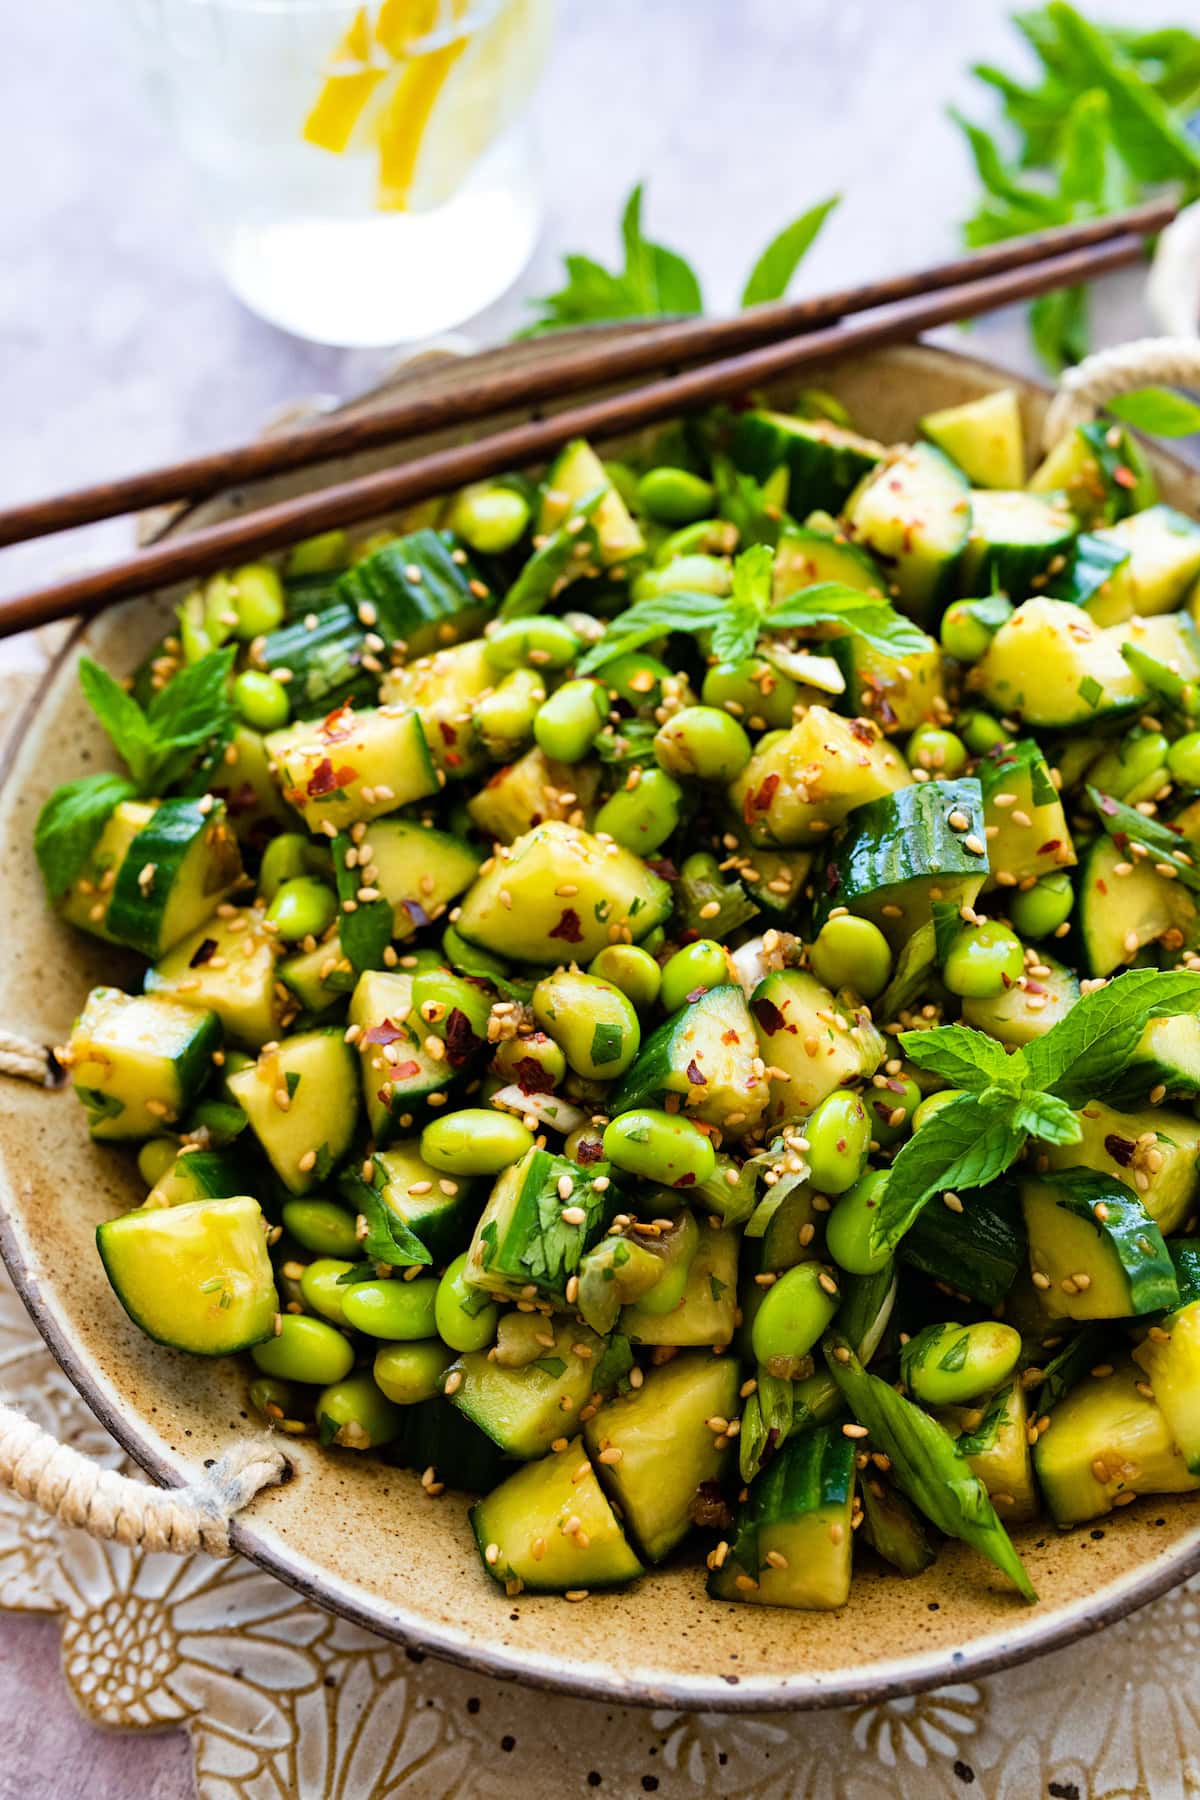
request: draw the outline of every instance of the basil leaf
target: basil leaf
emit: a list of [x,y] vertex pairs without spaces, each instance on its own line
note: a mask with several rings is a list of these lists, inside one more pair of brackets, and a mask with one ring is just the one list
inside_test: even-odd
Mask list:
[[[1147,1023],[1154,1017],[1200,1010],[1200,972],[1130,970],[1081,998],[1061,1021],[1025,1049],[1030,1090],[1051,1092],[1075,1108],[1098,1096],[1123,1071]],[[954,1110],[947,1106],[930,1124]]]
[[1183,437],[1200,431],[1200,406],[1183,395],[1159,386],[1149,386],[1118,396],[1106,403],[1106,410],[1137,429],[1152,435],[1167,437]]
[[801,629],[823,624],[836,624],[859,636],[873,648],[889,655],[900,656],[921,654],[928,650],[930,639],[919,627],[878,596],[834,582],[825,582],[805,588],[783,600],[769,612],[767,622],[772,629]]
[[34,833],[34,850],[50,900],[60,899],[89,862],[114,807],[122,801],[135,797],[136,788],[126,777],[112,772],[100,772],[65,783],[56,788],[40,811]]
[[887,1183],[870,1224],[871,1251],[893,1250],[931,1198],[944,1191],[982,1187],[1008,1169],[1025,1143],[1025,1134],[1012,1120],[1015,1099],[996,1100],[968,1094],[939,1108],[900,1149],[891,1167]]
[[1022,1086],[1026,1068],[1024,1055],[1018,1050],[1009,1055],[999,1042],[982,1032],[960,1024],[902,1032],[898,1040],[907,1058],[921,1068],[938,1076],[952,1086],[978,1092],[993,1084],[1015,1092]]
[[784,296],[798,267],[820,231],[827,217],[840,203],[841,195],[836,195],[810,209],[786,226],[773,238],[760,255],[749,275],[739,303],[743,308],[779,299]]

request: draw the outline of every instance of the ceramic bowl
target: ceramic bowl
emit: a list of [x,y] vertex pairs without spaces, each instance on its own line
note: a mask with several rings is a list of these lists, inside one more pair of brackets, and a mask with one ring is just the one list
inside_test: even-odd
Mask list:
[[[892,1695],[983,1674],[1061,1645],[1142,1605],[1200,1568],[1200,1510],[1186,1497],[1143,1500],[1093,1528],[1061,1534],[1047,1524],[1017,1534],[1040,1600],[1026,1608],[983,1558],[948,1543],[929,1572],[908,1581],[863,1566],[846,1609],[829,1615],[717,1605],[705,1599],[700,1557],[684,1558],[625,1592],[570,1605],[550,1596],[507,1599],[481,1573],[461,1497],[426,1498],[415,1476],[372,1459],[286,1439],[295,1478],[259,1496],[233,1526],[237,1550],[315,1600],[378,1633],[489,1673],[612,1702],[727,1710],[813,1708]],[[70,1090],[45,1091],[7,1080],[0,1091],[0,1248],[29,1311],[64,1370],[106,1427],[156,1482],[179,1485],[259,1423],[248,1409],[246,1370],[235,1360],[208,1362],[156,1347],[126,1319],[108,1286],[92,1242],[97,1222],[142,1198],[131,1157],[91,1145]],[[161,632],[170,597],[125,605],[73,634],[16,730],[0,788],[0,850],[7,949],[0,974],[0,1017],[10,1029],[48,1044],[63,1040],[90,984],[133,976],[123,955],[72,932],[46,910],[30,845],[36,812],[55,783],[112,762],[106,740],[78,699],[74,664],[82,647],[119,673],[131,670]],[[841,397],[862,429],[886,441],[910,437],[926,411],[975,397],[1013,378],[948,350],[904,346],[806,376]],[[315,483],[295,475],[197,507],[177,530]],[[1170,457],[1154,454],[1165,498],[1200,515],[1200,477]],[[469,380],[475,364],[420,365],[403,379],[437,389]],[[1034,384],[1017,383],[1033,445],[1048,396]],[[553,346],[526,345],[488,353],[478,366],[517,356],[555,354]],[[378,467],[386,453],[352,464]]]

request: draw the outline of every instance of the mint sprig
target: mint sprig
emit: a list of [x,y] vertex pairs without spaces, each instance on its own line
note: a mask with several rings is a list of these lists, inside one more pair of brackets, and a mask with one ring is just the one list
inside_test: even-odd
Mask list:
[[50,900],[60,899],[91,859],[109,817],[119,802],[136,797],[134,783],[116,772],[99,772],[64,784],[55,790],[39,814],[34,835],[34,850]]

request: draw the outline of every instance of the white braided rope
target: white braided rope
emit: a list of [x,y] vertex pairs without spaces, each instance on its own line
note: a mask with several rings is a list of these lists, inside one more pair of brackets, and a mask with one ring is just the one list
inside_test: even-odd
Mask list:
[[31,1081],[39,1085],[49,1085],[51,1066],[48,1050],[45,1046],[0,1029],[0,1073]]
[[1180,337],[1140,339],[1095,353],[1062,375],[1058,391],[1047,411],[1043,428],[1043,442],[1048,450],[1074,427],[1089,420],[1111,399],[1128,390],[1148,384],[1200,388],[1200,339]]
[[239,1444],[209,1470],[202,1482],[174,1489],[159,1489],[93,1462],[11,1408],[0,1403],[0,1482],[67,1525],[87,1531],[90,1535],[151,1551],[169,1551],[184,1555],[201,1549],[217,1557],[230,1556],[229,1520],[261,1490],[282,1480],[289,1464],[281,1451],[260,1441]]

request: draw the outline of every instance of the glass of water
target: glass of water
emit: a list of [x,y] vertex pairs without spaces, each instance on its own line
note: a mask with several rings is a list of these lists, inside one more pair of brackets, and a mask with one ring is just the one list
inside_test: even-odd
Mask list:
[[214,252],[234,292],[257,314],[298,335],[339,346],[380,346],[410,341],[447,329],[485,307],[515,280],[533,250],[540,221],[540,199],[528,131],[527,108],[548,51],[555,0],[385,0],[362,6],[347,0],[134,0],[152,80],[176,141],[194,172]]

